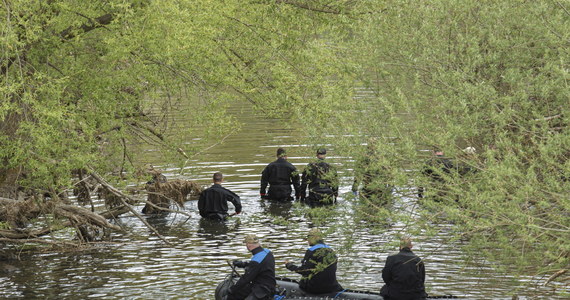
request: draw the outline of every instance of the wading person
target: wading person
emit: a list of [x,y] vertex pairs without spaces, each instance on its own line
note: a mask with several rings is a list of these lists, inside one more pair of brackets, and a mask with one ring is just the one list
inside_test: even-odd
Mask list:
[[385,284],[381,290],[381,294],[385,299],[408,300],[413,300],[424,299],[427,297],[424,284],[425,280],[425,268],[422,259],[416,255],[411,250],[413,245],[410,238],[406,237],[400,240],[400,251],[396,254],[388,256],[384,267],[382,271],[382,277]]
[[[327,153],[326,149],[322,148],[317,150],[317,160],[308,164],[305,168],[302,175],[302,180],[300,192],[301,200],[305,202],[312,207],[325,205],[334,204],[338,195],[338,189],[339,183],[337,171],[333,166],[324,161]],[[308,198],[306,195],[306,190],[308,186],[309,192]]]
[[[299,182],[299,175],[297,169],[292,164],[287,161],[287,156],[286,151],[282,148],[277,148],[277,160],[267,165],[262,172],[261,180],[260,193],[260,197],[280,201],[288,201],[292,200],[291,194],[292,190],[291,185],[293,185],[295,192],[295,198],[298,199],[300,187]],[[269,184],[269,189],[266,194],[266,189]]]
[[[432,152],[432,157],[428,160],[427,160],[422,168],[421,173],[425,177],[429,180],[429,187],[435,191],[431,195],[444,196],[446,188],[445,185],[445,177],[450,175],[452,170],[454,170],[455,167],[452,161],[444,156],[444,152],[439,149],[434,149]],[[418,187],[418,196],[423,199],[426,189],[425,187]]]
[[354,181],[352,187],[352,191],[355,196],[358,196],[359,187],[362,185],[360,195],[362,198],[370,200],[378,200],[379,204],[386,204],[392,193],[393,187],[390,172],[387,166],[381,164],[382,158],[375,138],[369,139],[366,151],[356,163],[354,173]]
[[237,214],[241,213],[242,207],[239,196],[227,189],[222,187],[223,177],[222,173],[216,172],[213,176],[213,185],[201,193],[198,202],[198,207],[200,215],[204,218],[222,221],[226,219],[228,215],[228,201],[234,205],[236,215]]
[[336,279],[337,261],[336,255],[332,248],[325,244],[322,237],[322,233],[318,229],[314,228],[309,231],[307,237],[307,241],[310,247],[306,251],[300,267],[287,260],[285,264],[286,268],[302,275],[299,285],[303,291],[313,294],[322,294],[338,292],[343,289]]
[[245,268],[245,272],[235,284],[229,290],[227,300],[252,300],[261,299],[266,300],[273,299],[276,285],[275,272],[275,262],[274,257],[271,251],[262,247],[258,239],[255,235],[247,235],[244,240],[247,248],[253,255],[250,261],[247,262],[236,260],[232,264],[237,267]]

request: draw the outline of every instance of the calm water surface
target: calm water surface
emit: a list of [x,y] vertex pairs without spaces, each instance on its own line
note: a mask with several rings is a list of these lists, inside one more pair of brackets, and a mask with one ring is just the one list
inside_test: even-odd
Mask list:
[[[180,169],[163,162],[158,167],[166,171],[167,177],[194,180],[209,186],[212,173],[219,171],[225,174],[225,186],[240,195],[244,206],[242,214],[232,218],[225,224],[214,224],[200,220],[195,201],[188,201],[183,209],[184,214],[171,214],[145,218],[170,242],[170,246],[155,236],[134,216],[123,216],[116,222],[128,228],[126,233],[114,235],[113,243],[98,246],[86,252],[52,253],[30,255],[23,253],[20,260],[0,261],[0,298],[52,299],[213,299],[215,286],[230,272],[227,261],[237,259],[250,259],[242,241],[244,234],[254,233],[262,238],[263,246],[272,250],[275,254],[278,275],[299,278],[285,269],[283,265],[285,260],[301,260],[307,246],[303,238],[310,226],[317,226],[330,231],[326,241],[338,252],[340,259],[338,271],[339,282],[346,288],[378,291],[382,285],[381,272],[386,256],[397,250],[387,242],[393,242],[405,224],[373,225],[354,217],[354,201],[350,196],[351,177],[350,159],[334,151],[334,145],[329,146],[328,160],[336,164],[342,173],[343,183],[338,205],[324,211],[326,219],[314,219],[307,208],[294,204],[278,204],[260,200],[258,194],[260,174],[264,166],[273,160],[276,148],[282,146],[288,149],[290,162],[300,169],[313,157],[313,150],[297,143],[293,132],[279,128],[279,122],[250,117],[241,132],[188,163],[181,176]],[[465,259],[455,245],[445,243],[447,225],[435,225],[441,231],[440,240],[416,238],[415,253],[424,258],[427,272],[426,286],[429,293],[436,295],[451,294],[479,299],[510,298],[513,294],[526,295],[539,293],[548,294],[550,290],[513,291],[515,283],[511,278],[499,276],[482,261],[480,266],[464,267],[459,263]],[[413,214],[416,206],[414,198],[397,197],[394,209],[403,209]],[[536,287],[543,278],[527,278],[530,284]]]

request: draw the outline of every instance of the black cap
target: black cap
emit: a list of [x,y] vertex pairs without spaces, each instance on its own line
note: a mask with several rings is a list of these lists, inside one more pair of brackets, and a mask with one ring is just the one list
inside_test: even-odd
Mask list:
[[322,155],[326,155],[326,151],[327,152],[325,148],[320,148],[317,150],[317,154]]

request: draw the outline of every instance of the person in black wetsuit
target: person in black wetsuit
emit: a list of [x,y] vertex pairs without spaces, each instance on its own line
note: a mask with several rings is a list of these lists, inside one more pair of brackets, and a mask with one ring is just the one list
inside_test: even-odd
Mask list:
[[[293,185],[295,192],[295,198],[298,199],[300,194],[299,193],[300,186],[299,181],[299,174],[296,168],[292,164],[287,161],[287,154],[283,148],[277,148],[277,160],[267,165],[262,172],[260,191],[260,196],[263,198],[267,198],[273,200],[284,201],[288,201],[292,200],[291,193],[292,192],[291,185]],[[267,194],[266,191],[268,184],[269,185],[269,189]]]
[[286,268],[302,275],[299,285],[303,291],[313,294],[322,294],[338,292],[343,290],[342,286],[338,283],[336,278],[337,262],[338,261],[335,253],[332,248],[324,243],[321,232],[318,229],[314,228],[309,231],[307,238],[309,246],[301,263],[300,267],[287,260],[285,264]]
[[244,240],[247,248],[253,255],[251,260],[246,262],[237,260],[233,261],[233,265],[241,268],[245,268],[245,272],[233,286],[229,290],[227,300],[254,300],[261,299],[266,300],[273,299],[276,287],[275,270],[275,260],[271,251],[262,247],[258,239],[255,235],[247,235]]
[[412,246],[412,242],[410,238],[406,237],[401,240],[399,253],[388,256],[384,267],[382,271],[382,278],[385,283],[380,292],[384,299],[411,300],[415,300],[426,299],[427,295],[425,292],[425,267],[421,258],[414,254],[411,250]]
[[[445,195],[445,177],[450,176],[451,172],[455,170],[455,164],[449,159],[444,156],[444,152],[437,148],[433,150],[433,157],[426,161],[423,167],[422,166],[421,174],[428,178],[430,180],[429,184],[429,188],[434,190],[432,194],[433,195],[441,196]],[[426,188],[422,186],[418,188],[418,197],[423,199]]]
[[221,221],[226,219],[228,215],[228,208],[227,201],[231,202],[234,206],[236,215],[237,214],[241,213],[242,207],[239,196],[227,189],[222,187],[223,177],[222,173],[216,172],[213,176],[213,185],[201,193],[198,202],[198,207],[200,215],[204,218]]
[[[337,171],[334,167],[324,161],[327,151],[323,148],[317,150],[317,160],[308,164],[305,168],[302,175],[302,181],[300,191],[301,201],[304,201],[312,207],[326,205],[334,204],[338,195],[338,191],[339,183]],[[308,186],[309,194],[306,198],[306,190]]]

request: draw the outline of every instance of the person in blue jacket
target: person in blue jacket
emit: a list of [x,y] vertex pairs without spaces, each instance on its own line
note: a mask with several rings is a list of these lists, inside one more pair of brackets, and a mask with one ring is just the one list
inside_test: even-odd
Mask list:
[[307,236],[307,241],[310,247],[307,250],[300,266],[295,265],[291,262],[287,261],[285,265],[287,269],[298,273],[302,275],[299,285],[302,290],[308,293],[315,294],[324,294],[336,292],[343,290],[342,286],[338,283],[336,278],[337,262],[337,257],[333,249],[324,243],[322,233],[316,228],[312,228]]
[[241,268],[245,268],[245,272],[234,285],[230,288],[227,300],[255,300],[259,299],[266,300],[273,299],[276,287],[275,270],[275,260],[271,251],[261,247],[259,240],[255,235],[247,235],[244,240],[247,248],[253,255],[250,261],[245,262],[237,260],[233,261],[233,265]]

